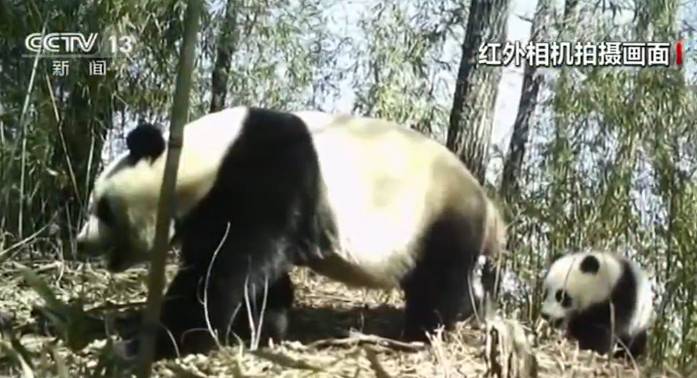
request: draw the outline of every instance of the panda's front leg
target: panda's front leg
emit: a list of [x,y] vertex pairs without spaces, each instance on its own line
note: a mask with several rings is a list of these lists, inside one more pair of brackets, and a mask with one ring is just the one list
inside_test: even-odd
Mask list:
[[206,312],[220,305],[213,294],[204,302],[202,280],[206,278],[199,269],[181,267],[169,285],[162,304],[159,327],[157,338],[155,355],[157,359],[174,357],[187,354],[208,351],[215,345],[215,341],[207,325]]
[[[277,342],[285,338],[287,329],[289,312],[293,302],[294,290],[288,273],[281,274],[279,278],[269,282],[266,291],[262,285],[248,285],[248,293],[257,292],[258,294],[249,300],[235,301],[236,296],[231,293],[243,290],[242,286],[227,286],[223,280],[218,279],[208,283],[208,295],[204,297],[205,276],[191,269],[180,269],[169,286],[162,305],[159,326],[151,331],[156,332],[155,359],[172,358],[193,353],[205,353],[217,346],[234,342],[239,339],[248,340],[254,335],[259,338],[261,347],[270,339]],[[140,340],[137,336],[123,343],[121,352],[126,359],[134,359],[140,351]]]
[[[202,311],[199,311],[201,304],[197,299],[197,286],[200,276],[194,270],[181,268],[177,273],[168,288],[163,300],[159,323],[153,327],[147,327],[140,332],[153,332],[156,338],[154,358],[158,360],[164,358],[171,358],[198,350],[207,350],[214,345],[214,340],[201,331],[205,330],[205,319]],[[138,334],[124,342],[122,354],[128,360],[134,360],[141,351],[141,335]],[[190,332],[184,343],[183,337],[187,332],[197,330],[198,332]]]
[[285,273],[274,282],[270,282],[257,290],[257,295],[241,302],[233,323],[228,333],[228,342],[233,341],[238,337],[243,340],[250,340],[254,337],[259,339],[259,345],[266,345],[270,338],[277,342],[285,339],[288,327],[288,319],[294,296],[294,289],[289,274]]
[[[288,320],[288,313],[292,305],[294,293],[292,283],[286,269],[282,269],[284,265],[275,265],[273,270],[262,264],[244,264],[239,261],[219,261],[216,265],[219,269],[190,269],[182,268],[169,286],[161,312],[161,330],[158,335],[156,356],[160,359],[193,353],[205,353],[217,345],[233,343],[239,339],[248,340],[253,336],[259,338],[261,343],[266,342],[270,338],[279,341],[285,337]],[[248,265],[250,269],[241,269]]]
[[571,337],[577,340],[580,349],[587,350],[592,350],[600,354],[608,354],[614,345],[614,335],[611,331],[609,322],[593,320],[583,316],[576,316],[569,321],[568,327],[568,331]]

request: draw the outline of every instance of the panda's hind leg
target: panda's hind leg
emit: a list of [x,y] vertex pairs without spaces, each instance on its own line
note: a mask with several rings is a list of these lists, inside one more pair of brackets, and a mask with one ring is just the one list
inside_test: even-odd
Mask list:
[[420,256],[415,268],[402,282],[406,300],[405,311],[404,338],[410,340],[427,341],[425,332],[431,333],[441,325],[447,330],[451,329],[457,320],[472,314],[472,303],[470,299],[469,277],[477,260],[481,236],[480,229],[466,216],[449,214],[435,221],[423,237]]
[[628,336],[622,337],[620,338],[621,344],[620,349],[615,353],[614,358],[631,358],[635,359],[641,356],[645,353],[647,344],[647,331],[643,330],[638,333],[632,337]]

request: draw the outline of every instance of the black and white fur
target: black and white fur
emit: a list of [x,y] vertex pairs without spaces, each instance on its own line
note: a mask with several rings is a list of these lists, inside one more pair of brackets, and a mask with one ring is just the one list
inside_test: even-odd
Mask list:
[[581,349],[590,349],[602,354],[613,351],[617,343],[620,348],[619,355],[626,355],[627,350],[634,358],[644,353],[647,341],[647,332],[652,319],[653,305],[653,296],[650,283],[646,274],[635,262],[613,253],[592,251],[565,255],[554,261],[545,277],[541,315],[555,325],[564,325],[570,337],[577,340]]
[[[210,114],[186,125],[175,192],[175,225],[171,228],[181,245],[181,265],[169,286],[162,310],[161,323],[171,334],[159,332],[157,357],[208,351],[215,343],[206,329],[209,325],[223,343],[232,333],[245,336],[250,333],[244,293],[256,300],[255,325],[264,302],[263,333],[270,338],[283,339],[287,326],[287,313],[293,301],[293,288],[288,274],[293,265],[305,265],[322,274],[352,286],[379,288],[402,287],[406,297],[404,338],[423,341],[425,333],[443,324],[449,329],[459,316],[471,314],[469,278],[479,254],[494,255],[505,245],[505,230],[498,211],[475,179],[454,154],[441,145],[412,130],[387,121],[315,112],[286,113],[255,108],[237,107]],[[111,271],[120,271],[146,260],[152,245],[166,149],[162,135],[153,126],[140,125],[127,136],[129,151],[108,166],[96,181],[91,196],[90,217],[77,238],[80,250],[105,253]]]

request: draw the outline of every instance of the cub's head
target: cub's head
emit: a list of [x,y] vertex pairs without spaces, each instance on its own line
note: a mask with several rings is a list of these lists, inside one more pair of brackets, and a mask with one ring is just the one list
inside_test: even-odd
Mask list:
[[78,251],[93,255],[105,255],[108,265],[108,269],[115,272],[122,271],[139,262],[145,261],[152,246],[154,235],[157,205],[162,181],[162,169],[164,162],[165,141],[160,131],[150,124],[141,124],[129,133],[127,137],[128,151],[122,154],[101,173],[96,180],[88,203],[88,217],[77,237]]
[[543,317],[555,325],[560,325],[574,314],[589,308],[592,304],[597,304],[609,299],[616,284],[622,273],[622,266],[617,257],[608,253],[588,252],[581,252],[563,256],[553,262],[546,275],[543,285],[543,300],[541,312]]

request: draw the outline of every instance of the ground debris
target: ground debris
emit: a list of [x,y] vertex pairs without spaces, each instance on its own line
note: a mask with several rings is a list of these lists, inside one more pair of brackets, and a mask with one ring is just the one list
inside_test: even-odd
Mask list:
[[515,320],[502,318],[497,316],[487,321],[486,328],[486,346],[485,359],[487,366],[487,375],[498,378],[508,377],[515,378],[535,378],[538,376],[537,371],[537,361],[535,355],[532,350],[531,345],[525,330],[521,324]]
[[[628,377],[645,376],[630,364],[614,361],[577,349],[575,344],[555,335],[539,337],[530,345],[530,335],[520,323],[506,318],[505,314],[480,326],[473,322],[462,322],[450,333],[432,335],[430,348],[397,340],[402,320],[402,297],[399,291],[387,292],[351,289],[303,269],[296,269],[292,275],[296,287],[297,301],[290,320],[293,325],[288,341],[253,351],[237,346],[226,347],[206,355],[196,355],[155,363],[153,376],[166,377],[473,377]],[[43,300],[19,275],[17,267],[7,264],[11,269],[0,272],[4,285],[0,286],[0,308],[12,315],[11,324],[4,326],[5,334],[12,333],[16,349],[5,335],[0,349],[13,349],[15,353],[0,352],[0,376],[91,376],[96,375],[123,376],[121,367],[110,361],[113,336],[91,342],[81,350],[71,351],[61,338],[41,335],[34,332],[36,320],[30,311]],[[133,269],[118,275],[111,275],[95,265],[59,263],[52,262],[28,266],[45,281],[58,299],[70,304],[80,297],[88,310],[117,308],[133,303],[142,303],[145,293],[144,279],[147,273],[145,269]],[[522,375],[536,365],[537,375]],[[655,374],[650,377],[674,377],[680,375],[668,374]],[[22,358],[18,357],[17,349],[23,349]],[[492,374],[498,368],[502,375]]]

